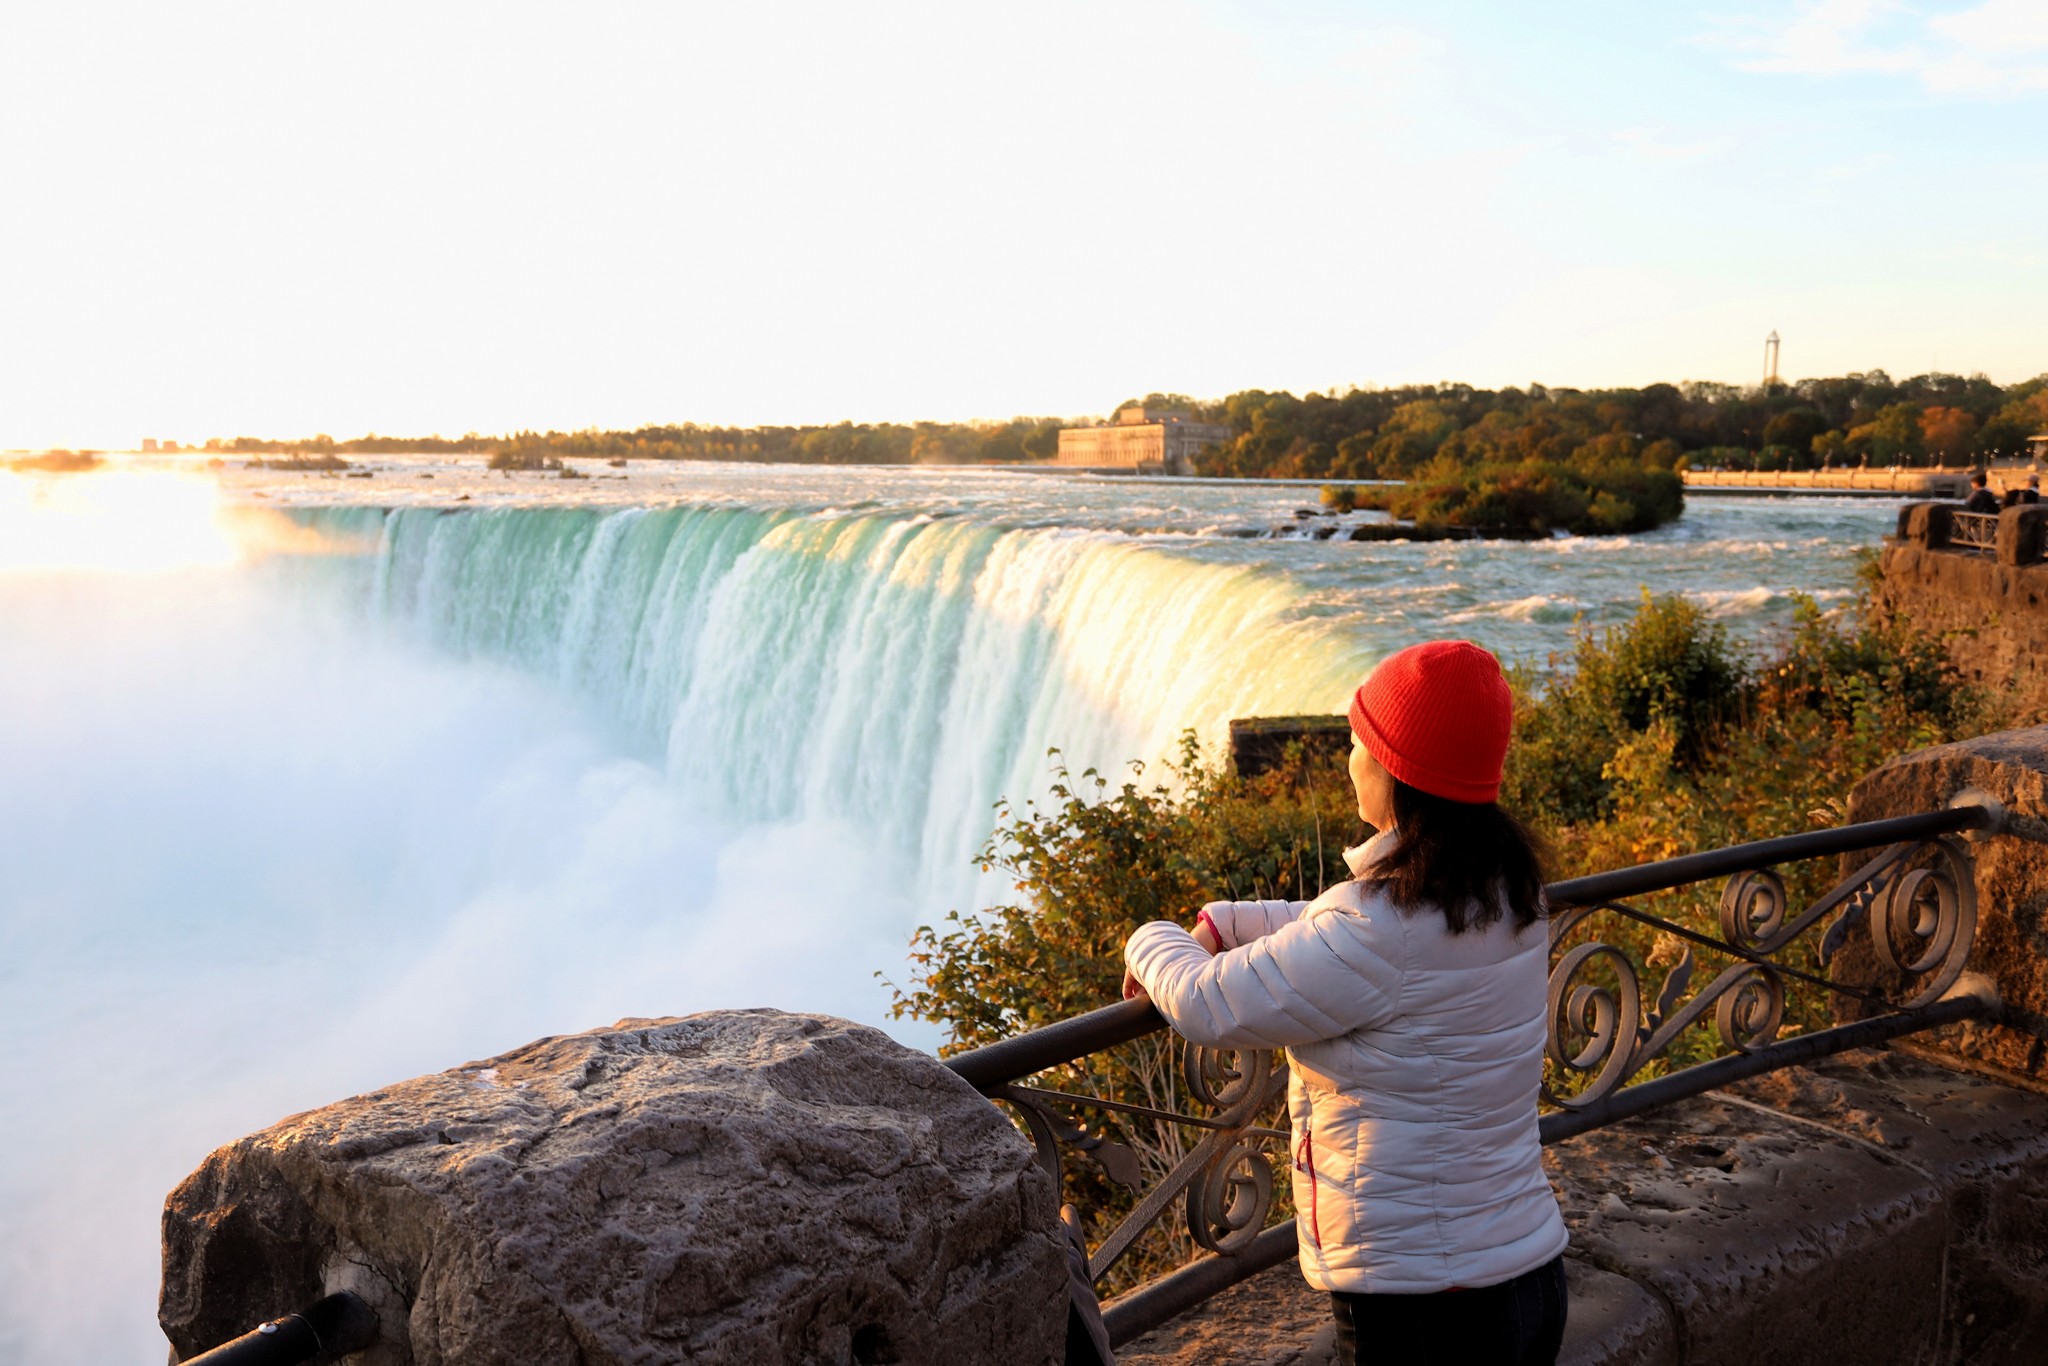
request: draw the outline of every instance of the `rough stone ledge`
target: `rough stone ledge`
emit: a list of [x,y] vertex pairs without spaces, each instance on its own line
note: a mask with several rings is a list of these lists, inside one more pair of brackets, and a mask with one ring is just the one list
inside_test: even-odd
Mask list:
[[[2048,725],[1998,733],[1899,756],[1862,778],[1849,793],[1847,818],[1867,822],[1942,807],[1966,788],[1985,793],[2005,807],[2009,832],[1968,842],[1975,863],[1978,927],[1968,966],[1995,982],[2004,1005],[1997,1020],[1969,1021],[1916,1037],[1917,1046],[1938,1050],[1960,1067],[1979,1066],[2048,1084]],[[1829,969],[1835,979],[1857,987],[1891,990],[1897,987],[1878,968],[1866,936],[1854,936]],[[1850,1019],[1864,1009],[1848,997],[1837,997],[1838,1016]],[[1844,877],[1860,858],[1848,856],[1841,865]]]
[[185,1357],[340,1288],[357,1291],[379,1311],[381,1332],[361,1366],[658,1366],[662,1363],[1056,1363],[1067,1323],[1066,1259],[1053,1186],[1028,1143],[998,1110],[937,1060],[846,1020],[759,1010],[641,1021],[565,1036],[292,1117],[215,1152],[166,1202],[160,1323]]
[[[1546,1154],[1573,1234],[1568,1260],[1574,1302],[1562,1361],[1572,1366],[1648,1366],[1772,1360],[1842,1363],[2039,1363],[2048,1351],[2048,1097],[1890,1052],[1865,1051],[1763,1077],[1556,1145]],[[1127,1346],[1118,1359],[1129,1366],[1324,1366],[1329,1354],[1328,1303],[1288,1264]]]

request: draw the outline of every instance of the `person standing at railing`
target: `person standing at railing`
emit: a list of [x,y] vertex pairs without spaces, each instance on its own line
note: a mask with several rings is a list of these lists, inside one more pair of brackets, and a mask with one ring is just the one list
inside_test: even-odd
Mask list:
[[1530,834],[1496,803],[1512,724],[1512,696],[1494,656],[1466,641],[1414,645],[1386,659],[1353,695],[1350,773],[1362,818],[1379,832],[1344,856],[1355,876],[1311,902],[1210,902],[1192,933],[1166,921],[1141,926],[1126,944],[1125,995],[1147,994],[1179,1033],[1201,1045],[1286,1049],[1300,1267],[1311,1285],[1331,1292],[1340,1361],[1548,1364],[1559,1351],[1566,1316],[1565,1227],[1541,1164],[1537,1109],[1547,1013],[1548,942],[1539,851]]
[[1988,478],[1984,471],[1980,470],[1971,475],[1972,491],[1964,503],[1963,512],[1995,515],[2001,511],[2000,499],[1988,489]]

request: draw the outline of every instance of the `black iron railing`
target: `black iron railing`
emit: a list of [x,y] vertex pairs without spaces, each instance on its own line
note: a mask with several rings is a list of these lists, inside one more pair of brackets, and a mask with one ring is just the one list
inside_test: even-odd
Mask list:
[[242,1336],[185,1360],[182,1366],[295,1366],[318,1359],[331,1360],[369,1348],[377,1337],[378,1319],[367,1303],[351,1292],[343,1291],[325,1297],[298,1312],[265,1322]]
[[[1962,979],[1977,927],[1973,864],[1960,833],[1999,831],[2005,815],[1995,802],[1968,795],[1944,810],[1755,842],[1549,885],[1553,952],[1547,1042],[1549,1083],[1539,1127],[1546,1144],[1751,1076],[1997,1011],[1997,996],[1979,979]],[[1272,1140],[1286,1135],[1259,1122],[1285,1086],[1285,1067],[1269,1052],[1181,1045],[1181,1072],[1198,1109],[1172,1110],[1026,1084],[1051,1069],[1165,1030],[1167,1022],[1147,1000],[1122,1002],[954,1056],[947,1064],[983,1093],[1016,1108],[1055,1181],[1061,1177],[1063,1148],[1091,1155],[1110,1179],[1137,1193],[1136,1205],[1089,1255],[1089,1274],[1098,1282],[1179,1200],[1194,1244],[1210,1253],[1111,1302],[1103,1311],[1113,1345],[1126,1342],[1228,1286],[1295,1255],[1293,1221],[1265,1227],[1273,1202]],[[1135,1155],[1072,1115],[1088,1111],[1122,1113],[1203,1132],[1147,1190]],[[1788,983],[1797,980],[1860,1006],[1866,1018],[1780,1040]],[[1650,914],[1628,900],[1725,877],[1715,934]],[[1875,850],[1833,888],[1795,913],[1778,865]],[[1635,924],[1682,945],[1653,997],[1643,992],[1647,964],[1595,931]],[[1727,1054],[1632,1085],[1628,1084],[1710,1016]],[[1855,939],[1867,940],[1888,992],[1852,986],[1821,973]],[[1696,948],[1728,961],[1709,982],[1693,990]]]

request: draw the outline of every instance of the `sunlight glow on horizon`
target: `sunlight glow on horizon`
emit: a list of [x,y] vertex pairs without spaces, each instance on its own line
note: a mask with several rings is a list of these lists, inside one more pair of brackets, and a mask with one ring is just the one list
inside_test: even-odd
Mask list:
[[268,510],[227,505],[213,479],[191,474],[114,469],[87,473],[31,474],[0,469],[0,579],[77,573],[147,575],[236,566],[256,554],[324,549],[317,535]]
[[1981,371],[2007,384],[2046,370],[2048,156],[2036,134],[2048,96],[2048,30],[2025,0],[1844,0],[1526,11],[1459,0],[1424,8],[1378,0],[1154,0],[979,10],[924,0],[738,7],[624,2],[570,12],[516,3],[320,8],[86,0],[16,15],[0,53],[0,262],[0,447],[130,448],[143,439],[423,436],[679,423],[738,426],[1101,415],[1132,395],[1454,382],[1592,388],[1690,380],[1755,383],[1766,332],[1782,334],[1787,376]]

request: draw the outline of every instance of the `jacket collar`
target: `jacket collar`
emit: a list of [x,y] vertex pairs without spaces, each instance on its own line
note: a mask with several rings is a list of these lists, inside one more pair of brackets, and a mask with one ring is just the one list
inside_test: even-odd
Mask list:
[[1373,836],[1361,844],[1343,850],[1343,857],[1354,878],[1363,877],[1369,868],[1380,860],[1393,846],[1395,831],[1391,826]]

